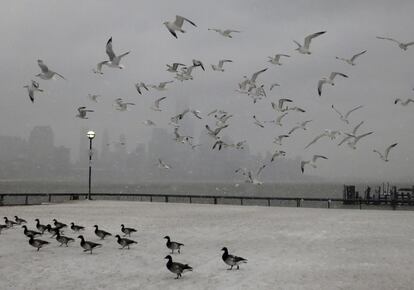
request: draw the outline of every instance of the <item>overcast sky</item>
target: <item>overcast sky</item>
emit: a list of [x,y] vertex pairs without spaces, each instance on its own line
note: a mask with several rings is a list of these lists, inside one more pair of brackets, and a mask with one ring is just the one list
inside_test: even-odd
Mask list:
[[[378,36],[392,37],[404,42],[414,41],[414,1],[335,1],[331,0],[311,1],[275,1],[271,0],[253,1],[238,0],[234,1],[30,1],[3,1],[0,13],[0,32],[2,36],[2,48],[0,74],[0,88],[2,104],[0,108],[0,134],[27,137],[34,125],[51,125],[55,133],[56,144],[70,147],[74,156],[78,154],[80,128],[94,129],[97,133],[97,143],[104,129],[108,129],[112,139],[116,140],[121,132],[127,136],[129,150],[134,148],[137,142],[147,143],[152,130],[142,124],[143,120],[150,119],[171,131],[168,121],[176,112],[176,104],[187,99],[191,108],[201,110],[205,115],[214,108],[224,109],[235,115],[225,133],[235,140],[247,140],[253,152],[274,151],[273,137],[288,132],[297,122],[312,119],[308,131],[297,131],[284,146],[290,157],[301,156],[306,159],[315,154],[325,154],[330,160],[320,162],[312,174],[330,178],[350,177],[387,179],[410,178],[414,169],[413,138],[414,105],[403,107],[392,104],[396,97],[406,98],[414,96],[413,86],[414,46],[404,52],[391,42],[374,38]],[[351,127],[364,119],[360,133],[371,131],[376,132],[361,142],[355,151],[346,146],[340,147],[336,145],[339,141],[322,140],[307,150],[303,150],[306,144],[325,129],[350,130],[331,109],[332,103],[343,112],[360,104],[365,107],[351,115]],[[156,83],[175,79],[165,68],[166,63],[179,62],[190,64],[193,58],[200,59],[208,66],[205,72],[197,69],[194,73],[194,81],[170,83],[168,91],[160,93],[154,90],[138,95],[134,87],[134,82]],[[305,114],[293,113],[288,115],[282,128],[270,124],[262,130],[253,124],[252,117],[255,113],[260,119],[271,120],[277,116],[269,104],[281,97],[288,97],[306,110]],[[237,84],[243,77],[266,67],[270,68],[257,81],[266,85],[268,97],[254,105],[249,97],[236,93]],[[94,75],[92,70],[98,62],[106,59],[105,43],[112,36],[114,53],[132,52],[123,59],[125,70],[104,67],[104,75]],[[185,34],[179,34],[176,40],[166,29],[162,22],[174,19],[176,14],[187,17],[196,23],[197,28],[184,23]],[[311,46],[312,56],[296,53],[293,39],[302,42],[305,35],[322,30],[328,32],[314,40]],[[67,80],[44,81],[34,77],[39,71],[36,60],[40,58],[52,69],[65,76]],[[322,98],[317,95],[317,81],[332,71],[339,71],[349,75],[349,79],[337,79],[335,87],[325,86]],[[35,104],[31,103],[23,86],[35,78],[46,92],[35,95]],[[384,163],[371,151],[375,148],[382,151],[393,142],[400,143],[390,154],[390,162]],[[137,104],[130,111],[121,112],[114,110],[113,101],[119,97]],[[348,57],[363,50],[369,51],[357,60],[357,65],[353,67],[335,59],[335,56]],[[225,38],[207,28],[229,28],[243,31],[230,39]],[[75,118],[77,107],[82,105],[95,109],[88,121]],[[267,62],[267,57],[277,53],[290,54],[282,66],[275,66]],[[221,59],[233,59],[233,63],[225,64],[225,72],[213,72],[209,66]],[[197,137],[207,123],[212,124],[212,120],[189,118],[184,122],[194,122]],[[162,104],[163,112],[159,113],[149,109],[153,101],[162,96],[168,97]],[[88,93],[100,94],[103,98],[97,105],[87,98]],[[276,81],[282,85],[269,92],[269,85]]]

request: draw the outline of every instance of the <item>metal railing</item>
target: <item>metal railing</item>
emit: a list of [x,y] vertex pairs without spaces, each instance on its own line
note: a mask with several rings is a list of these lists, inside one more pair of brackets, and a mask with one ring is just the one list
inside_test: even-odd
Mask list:
[[[357,208],[361,209],[365,206],[374,205],[381,206],[385,205],[390,206],[396,210],[397,206],[408,205],[414,205],[414,200],[409,199],[405,200],[394,200],[386,199],[366,200],[362,199],[352,200],[347,200],[340,198],[318,198],[296,197],[281,197],[259,196],[216,195],[202,195],[180,194],[153,194],[131,193],[91,193],[92,199],[128,200],[133,201],[166,202],[195,203],[222,204],[247,205],[278,206],[285,206],[308,207],[325,207],[323,208],[340,207]],[[0,193],[0,205],[30,205],[48,203],[63,202],[73,200],[86,199],[89,193]]]

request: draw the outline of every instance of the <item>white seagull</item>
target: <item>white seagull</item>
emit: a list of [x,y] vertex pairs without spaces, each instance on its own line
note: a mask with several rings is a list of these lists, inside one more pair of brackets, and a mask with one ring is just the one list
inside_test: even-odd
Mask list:
[[224,72],[224,71],[223,67],[224,63],[229,62],[233,62],[232,60],[224,59],[225,60],[220,60],[218,64],[219,65],[211,65],[212,69],[215,71],[219,71]]
[[158,161],[158,167],[161,169],[169,169],[172,167],[164,162],[159,158]]
[[319,79],[318,86],[318,93],[320,97],[322,93],[322,86],[325,84],[329,84],[332,86],[334,86],[335,85],[334,80],[337,75],[341,76],[345,78],[348,78],[348,76],[342,73],[336,72],[332,72],[329,77],[323,77],[320,81]]
[[102,74],[102,66],[105,65],[109,67],[121,69],[125,68],[124,67],[124,66],[120,64],[120,62],[122,58],[130,53],[130,51],[129,51],[117,56],[114,52],[112,46],[112,37],[107,41],[106,48],[106,52],[110,60],[106,60],[101,62],[97,64],[97,69],[93,72],[97,73]]
[[362,55],[366,53],[368,51],[366,50],[363,51],[354,55],[349,59],[338,57],[336,57],[336,59],[341,60],[353,66],[355,65],[355,62],[356,58],[357,58]]
[[[362,134],[358,136],[351,134],[345,133],[347,136],[337,145],[339,146],[343,144],[344,142],[348,141],[347,144],[350,148],[354,150],[356,149],[356,145],[359,140],[363,138],[372,134],[374,132],[367,132],[369,133]],[[349,140],[353,138],[353,140],[351,141]]]
[[408,98],[407,100],[403,101],[401,100],[403,99],[397,98],[394,102],[394,104],[398,104],[399,103],[403,106],[407,106],[410,102],[414,102],[414,99]]
[[276,86],[281,86],[277,83],[274,83],[270,85],[270,91]]
[[92,110],[88,109],[87,110],[85,106],[82,106],[77,109],[78,110],[78,114],[75,116],[82,119],[88,119],[87,114],[87,112],[95,112]]
[[129,102],[125,103],[122,99],[123,98],[117,98],[115,101],[116,109],[120,111],[125,111],[127,110],[129,105],[135,105],[135,103],[131,103]]
[[143,88],[148,91],[149,91],[149,90],[146,84],[142,82],[137,82],[135,85],[135,87],[137,91],[141,96],[142,92],[141,88]]
[[178,15],[177,14],[174,22],[167,21],[163,23],[167,28],[172,35],[176,38],[178,38],[176,32],[177,31],[182,32],[180,33],[185,33],[185,32],[182,28],[184,21],[186,21],[196,27],[198,26],[193,22],[186,18]]
[[282,142],[284,138],[286,138],[290,137],[289,135],[285,134],[284,135],[280,135],[277,137],[275,137],[273,143],[277,144],[278,145],[282,146]]
[[196,118],[201,119],[203,118],[200,116],[201,112],[201,111],[193,109],[192,108],[191,112]]
[[178,63],[174,63],[171,65],[167,64],[166,67],[167,65],[167,70],[168,72],[177,73],[177,70],[179,66],[185,66],[184,64]]
[[288,110],[288,107],[283,107],[286,102],[293,102],[293,100],[286,98],[283,98],[279,99],[277,106],[276,103],[272,102],[271,103],[272,107],[275,111],[284,112]]
[[155,126],[156,125],[155,122],[154,122],[150,120],[147,120],[143,122],[144,125],[149,126]]
[[385,150],[384,154],[383,154],[377,150],[374,149],[373,152],[377,153],[379,156],[383,161],[387,162],[389,161],[388,156],[391,149],[398,145],[398,143],[394,143],[394,144],[389,145]]
[[208,135],[214,138],[215,139],[219,139],[218,135],[221,131],[222,130],[228,127],[228,125],[225,125],[217,128],[213,130],[208,126],[210,125],[206,125],[205,128],[207,129],[208,133]]
[[231,38],[232,38],[231,32],[232,33],[240,33],[241,31],[229,29],[224,30],[220,29],[212,28],[208,28],[209,31],[214,31],[218,33],[224,37]]
[[341,120],[347,124],[349,124],[349,122],[348,118],[351,113],[363,107],[362,105],[356,107],[350,110],[344,115],[335,108],[333,104],[332,106],[331,106],[334,111],[338,114]]
[[152,110],[157,111],[162,111],[159,106],[160,106],[160,102],[165,99],[166,99],[166,97],[162,97],[154,101],[154,103],[151,107]]
[[298,129],[300,129],[307,130],[306,125],[310,122],[312,122],[312,120],[307,120],[294,127],[289,131],[288,135],[290,135],[295,131]]
[[278,116],[275,123],[277,124],[275,125],[282,126],[282,123],[281,122],[283,118],[287,115],[288,115],[288,112],[283,113],[282,115]]
[[315,143],[320,139],[324,137],[328,137],[332,140],[334,140],[337,136],[341,134],[341,132],[336,130],[332,130],[326,129],[323,133],[315,137],[304,149],[306,149],[308,148]]
[[44,64],[43,60],[38,59],[38,66],[40,67],[41,71],[42,72],[36,75],[36,76],[44,80],[49,80],[53,78],[54,80],[56,75],[60,77],[65,80],[65,78],[60,74],[51,70]]
[[388,40],[394,42],[398,44],[399,48],[405,51],[409,48],[407,47],[410,46],[414,44],[414,42],[403,43],[396,40],[392,38],[384,37],[377,36],[376,38],[379,39],[384,40]]
[[298,42],[294,40],[294,43],[296,43],[298,47],[296,49],[299,53],[306,54],[310,55],[311,53],[309,49],[310,48],[310,44],[312,39],[326,33],[326,31],[322,31],[320,32],[314,33],[309,35],[305,37],[303,46]]
[[280,57],[290,57],[290,55],[282,54],[276,54],[274,57],[268,56],[270,64],[271,63],[277,65],[282,65],[282,63],[280,61]]
[[94,102],[98,103],[96,102],[98,102],[97,99],[100,98],[100,95],[94,94],[88,94],[88,98]]
[[169,81],[165,82],[161,82],[157,85],[151,85],[149,86],[159,91],[163,91],[167,90],[166,87],[167,84],[172,83],[175,81]]
[[31,80],[31,83],[32,84],[23,86],[25,89],[26,87],[29,95],[29,97],[32,103],[34,103],[34,94],[36,91],[40,92],[44,92],[42,91],[44,90],[39,88],[39,83],[33,80]]
[[328,158],[322,155],[313,155],[313,156],[312,160],[302,161],[301,162],[301,169],[302,173],[304,173],[305,165],[309,165],[314,168],[318,167],[316,165],[316,161],[319,159],[328,159]]
[[286,152],[282,150],[276,150],[273,154],[271,158],[271,162],[274,162],[276,158],[282,156],[283,158],[286,154]]

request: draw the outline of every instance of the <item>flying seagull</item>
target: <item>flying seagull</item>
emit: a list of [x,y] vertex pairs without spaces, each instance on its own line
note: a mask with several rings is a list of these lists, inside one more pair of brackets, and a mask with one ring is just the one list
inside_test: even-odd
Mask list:
[[88,109],[87,110],[85,106],[82,106],[77,109],[78,110],[78,114],[75,116],[82,119],[88,119],[87,114],[87,112],[95,112],[92,110]]
[[171,65],[167,64],[166,67],[167,65],[167,70],[168,72],[177,73],[177,70],[179,66],[185,66],[184,64],[178,63],[174,63]]
[[169,169],[172,167],[164,162],[159,158],[158,161],[158,167],[162,169]]
[[271,83],[270,90],[270,91],[276,86],[281,86],[277,83],[273,83],[272,85]]
[[343,139],[343,140],[337,145],[340,146],[345,142],[349,140],[349,139],[353,137],[351,136],[356,136],[356,134],[361,125],[365,122],[363,121],[362,121],[354,127],[352,131],[352,133],[343,133],[346,135]]
[[225,37],[229,38],[233,38],[232,37],[231,33],[240,33],[241,31],[229,29],[224,30],[220,29],[212,28],[208,28],[209,31],[214,31]]
[[200,67],[204,70],[202,71],[205,71],[204,65],[203,65],[202,61],[194,59],[192,61],[194,67]]
[[174,22],[167,21],[163,23],[167,28],[172,35],[176,38],[178,38],[176,32],[177,31],[182,32],[180,33],[185,33],[185,32],[182,28],[184,21],[186,21],[196,27],[198,26],[193,22],[186,18],[178,15],[177,14]]
[[304,44],[302,45],[298,42],[294,40],[294,43],[296,43],[298,47],[296,49],[299,53],[306,54],[310,55],[311,53],[309,49],[310,48],[310,44],[312,39],[326,33],[326,31],[322,31],[320,32],[314,33],[309,35],[305,37],[304,42]]
[[143,122],[144,125],[149,126],[155,126],[156,125],[153,121],[149,120],[147,120]]
[[159,106],[160,106],[160,102],[165,99],[166,99],[166,97],[162,97],[154,101],[154,103],[152,107],[151,105],[151,109],[155,111],[162,111]]
[[[344,142],[348,141],[347,144],[350,148],[354,150],[356,149],[356,145],[359,140],[363,138],[372,134],[374,132],[367,132],[369,133],[362,134],[358,136],[356,135],[345,133],[347,136],[337,145],[339,146],[343,144]],[[354,138],[353,139],[353,140],[350,139]]]
[[279,99],[277,106],[276,103],[272,102],[271,103],[273,109],[280,112],[284,112],[289,109],[286,106],[285,108],[283,107],[286,102],[294,102],[290,99],[286,98],[283,98]]
[[384,37],[377,36],[376,38],[379,39],[384,40],[388,40],[394,42],[398,44],[399,48],[405,51],[409,48],[407,47],[410,46],[414,44],[414,42],[403,43],[396,40],[392,38]]
[[98,103],[96,102],[98,102],[97,100],[100,96],[101,95],[93,94],[88,94],[88,98],[94,102]]
[[149,86],[159,91],[163,91],[167,90],[166,87],[167,84],[172,83],[175,81],[169,81],[165,82],[161,82],[157,85],[151,85]]
[[141,88],[143,88],[148,91],[149,91],[149,90],[146,84],[142,82],[137,82],[135,85],[135,87],[136,89],[141,96],[142,92]]
[[282,126],[282,123],[281,122],[284,117],[289,113],[287,112],[286,112],[281,115],[277,117],[276,121],[276,125],[281,126]]
[[336,131],[327,129],[323,133],[315,137],[304,149],[306,149],[308,148],[315,143],[320,139],[324,137],[328,137],[332,140],[333,140],[337,137],[336,136],[341,134],[341,132],[340,131]]
[[125,111],[127,110],[129,105],[135,105],[134,103],[130,103],[130,102],[125,103],[122,99],[123,98],[117,98],[115,101],[116,109],[120,111]]
[[376,152],[383,161],[387,162],[389,161],[388,156],[391,149],[398,145],[398,143],[394,143],[394,144],[389,145],[385,150],[384,154],[383,154],[377,150],[374,149],[373,152]]
[[101,62],[97,64],[97,67],[95,71],[96,73],[103,74],[102,71],[102,66],[105,65],[109,67],[121,69],[125,68],[124,67],[124,66],[120,64],[120,62],[122,58],[130,53],[130,51],[129,51],[117,56],[114,52],[112,46],[112,37],[109,37],[111,38],[107,41],[106,48],[106,52],[110,60],[106,60]]
[[25,88],[27,88],[28,94],[30,99],[33,104],[34,102],[34,94],[36,91],[40,92],[44,92],[42,91],[44,90],[39,88],[39,83],[33,80],[31,80],[31,83],[32,84],[23,86]]
[[228,62],[232,62],[232,60],[224,59],[225,60],[220,60],[218,64],[219,65],[211,65],[212,69],[215,71],[219,71],[224,72],[224,71],[223,67],[224,63]]
[[356,107],[350,110],[344,115],[335,108],[333,104],[332,106],[332,109],[338,114],[341,120],[347,124],[349,124],[349,122],[348,118],[351,113],[363,107],[362,105]]
[[313,158],[310,160],[305,161],[301,161],[301,169],[302,173],[304,173],[305,165],[309,165],[313,167],[314,168],[316,168],[316,161],[319,159],[328,159],[328,158],[322,155],[313,155]]
[[300,129],[307,130],[306,125],[310,122],[312,122],[312,120],[309,120],[305,121],[294,127],[289,131],[288,135],[290,135],[295,131],[298,129]]
[[336,59],[341,60],[353,66],[355,65],[355,62],[356,58],[357,58],[367,52],[367,50],[365,50],[361,52],[354,55],[349,59],[338,57],[336,57]]
[[335,85],[334,80],[337,75],[341,76],[345,78],[348,78],[348,76],[342,73],[336,72],[332,72],[328,78],[327,77],[323,77],[318,83],[318,93],[320,97],[322,93],[322,86],[325,84],[330,84],[333,86]]
[[285,138],[291,137],[289,135],[285,134],[284,135],[280,135],[277,137],[275,137],[273,143],[277,144],[278,145],[282,145],[282,140]]
[[228,127],[228,125],[225,125],[217,128],[213,130],[208,126],[210,125],[207,125],[205,126],[208,132],[209,136],[213,137],[213,138],[217,139],[219,138],[218,135],[221,131],[222,130]]
[[290,57],[290,55],[282,54],[277,54],[273,57],[269,56],[268,59],[269,57],[269,62],[276,65],[282,65],[282,63],[280,61],[280,57]]
[[282,150],[276,150],[273,154],[271,158],[271,162],[274,162],[276,158],[282,156],[282,157],[286,155],[286,152]]
[[408,98],[407,100],[403,101],[399,98],[397,98],[394,102],[394,104],[398,104],[399,103],[403,106],[407,106],[410,102],[414,102],[414,99]]
[[43,60],[38,59],[38,64],[41,70],[41,73],[37,74],[36,76],[44,80],[49,80],[53,78],[54,79],[55,74],[65,80],[65,78],[60,74],[51,70],[44,64]]

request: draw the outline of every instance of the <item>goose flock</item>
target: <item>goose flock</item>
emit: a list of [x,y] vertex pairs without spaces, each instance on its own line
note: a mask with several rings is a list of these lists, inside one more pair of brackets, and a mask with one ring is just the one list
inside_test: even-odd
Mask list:
[[[54,227],[49,224],[42,224],[38,218],[35,219],[34,229],[28,229],[28,222],[24,219],[14,215],[14,221],[4,216],[4,224],[0,224],[0,235],[4,236],[1,231],[17,229],[19,225],[23,230],[23,234],[28,240],[28,244],[33,247],[38,251],[43,248],[52,246],[50,241],[47,241],[45,238],[56,240],[58,247],[68,247],[79,238],[79,245],[85,253],[93,254],[94,249],[102,248],[104,245],[103,241],[111,238],[116,239],[116,243],[120,246],[119,250],[130,250],[130,247],[138,243],[137,241],[130,239],[131,235],[137,233],[136,228],[127,227],[121,223],[121,233],[114,236],[110,233],[104,230],[100,229],[98,225],[93,226],[94,230],[93,232],[96,237],[97,241],[91,240],[86,240],[84,236],[86,232],[87,227],[78,225],[73,222],[68,225],[55,219],[52,220]],[[164,258],[168,260],[166,264],[167,269],[176,275],[175,279],[179,279],[184,272],[194,270],[191,266],[174,261],[171,255],[174,255],[174,251],[181,255],[181,249],[185,244],[176,241],[172,241],[169,236],[165,236],[167,249],[172,251]],[[231,267],[227,270],[232,270],[235,265],[239,271],[240,264],[247,263],[247,259],[229,254],[227,247],[224,247],[220,250],[225,252],[222,255],[222,261],[227,265]],[[64,235],[65,230],[75,235],[71,237]],[[105,247],[110,245],[105,243]],[[49,234],[49,238],[45,236]],[[3,238],[7,239],[7,235]]]
[[[265,84],[260,81],[261,75],[269,72],[269,67],[264,67],[258,71],[246,74],[235,87],[235,91],[252,99],[254,106],[270,106],[275,112],[274,119],[264,120],[257,113],[252,115],[252,123],[260,130],[276,125],[287,133],[275,135],[272,150],[273,154],[271,160],[265,160],[263,164],[259,164],[260,171],[253,175],[254,169],[234,170],[246,177],[245,182],[260,185],[259,175],[262,170],[279,159],[285,157],[288,151],[283,145],[283,139],[292,139],[298,134],[314,124],[313,120],[306,118],[296,118],[300,115],[306,116],[307,112],[300,104],[294,104],[293,98],[279,97],[278,101],[270,100],[267,104],[268,93],[273,92],[282,85],[276,82]],[[227,150],[242,150],[247,146],[246,140],[230,143],[222,138],[222,131],[230,132],[230,127],[238,124],[230,122],[234,114],[219,108],[205,115],[200,108],[186,108],[183,112],[169,118],[172,127],[171,132],[172,139],[183,146],[188,146],[193,150],[200,146],[205,145],[216,151]],[[316,168],[316,160],[329,158],[318,151],[318,141],[325,137],[333,142],[338,136],[344,137],[338,146],[346,143],[351,149],[356,149],[356,145],[369,137],[374,131],[369,129],[358,135],[357,131],[364,121],[360,122],[356,127],[352,127],[355,121],[350,114],[358,110],[363,110],[365,106],[357,104],[347,111],[340,111],[335,104],[330,104],[331,108],[346,125],[351,128],[344,130],[333,128],[319,128],[321,133],[315,136],[304,145],[304,150],[314,149],[313,158],[309,160],[302,160],[298,166],[303,174],[309,168]],[[193,80],[195,71],[204,71],[209,68],[201,59],[193,59],[187,63],[175,62],[166,65],[166,71],[170,73],[175,80],[167,80],[152,84],[139,81],[133,84],[139,95],[144,95],[153,90],[157,92],[165,92],[178,81],[185,82]],[[92,70],[96,75],[104,75],[107,69],[123,69],[128,62],[128,56],[132,50],[125,51],[121,54],[116,54],[113,47],[116,40],[111,36],[106,42],[105,49],[108,59],[98,62]],[[200,33],[201,28],[194,21],[180,15],[176,15],[174,20],[163,22],[168,32],[163,37],[173,37],[179,41],[178,33],[187,33],[183,28],[188,28],[188,34]],[[332,71],[328,76],[320,78],[315,85],[315,90],[321,101],[326,102],[329,92],[328,85],[334,86],[336,81],[345,81],[353,76],[337,71]],[[180,128],[183,122],[204,122],[205,134],[211,137],[211,144],[193,144],[194,136],[184,136]],[[317,41],[321,43],[330,32],[323,30],[305,36],[303,42],[293,41],[297,46],[296,51],[308,58],[312,58],[313,48],[311,44]],[[295,52],[290,54],[286,52],[276,53],[272,56],[268,56],[267,62],[272,66],[289,66],[289,60],[295,57]],[[239,40],[243,38],[243,31],[235,29],[207,28],[205,30],[214,32],[223,37],[223,41],[231,41],[236,35]],[[42,72],[35,76],[43,80],[49,80],[57,78],[66,79],[63,75],[51,70],[40,58],[37,63]],[[225,66],[237,66],[237,59],[218,58],[217,62],[210,65],[212,71],[219,73],[226,73]],[[349,58],[335,56],[338,62],[353,66],[358,66],[356,60],[363,61],[364,56],[370,52],[361,49]],[[392,157],[391,150],[397,147],[397,140],[384,140],[385,144],[393,144],[382,153],[376,149],[371,150],[383,161],[388,162]],[[162,104],[170,97],[162,96],[154,100],[152,105],[149,109],[154,114],[169,114]],[[116,111],[125,112],[132,109],[137,103],[128,101],[121,98],[116,98],[113,104]],[[93,118],[100,108],[91,109],[86,106],[79,106],[75,116],[81,119]],[[37,81],[31,80],[30,84],[23,87],[27,89],[31,102],[35,102],[35,94],[44,92]],[[377,39],[390,41],[396,43],[401,50],[406,51],[414,42],[400,42],[392,38],[378,35]],[[168,157],[159,157],[153,162],[161,169],[170,170],[176,166],[168,164]],[[412,98],[405,99],[395,98],[394,105],[407,106],[414,102]],[[165,125],[156,123],[151,118],[141,122],[144,126],[153,127]],[[286,129],[285,119],[297,120],[297,125]],[[88,99],[97,104],[100,96],[95,94],[89,94]],[[211,124],[208,120],[213,121],[215,125]]]

